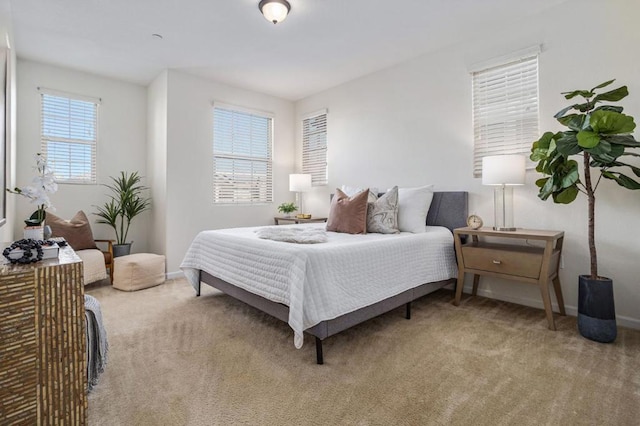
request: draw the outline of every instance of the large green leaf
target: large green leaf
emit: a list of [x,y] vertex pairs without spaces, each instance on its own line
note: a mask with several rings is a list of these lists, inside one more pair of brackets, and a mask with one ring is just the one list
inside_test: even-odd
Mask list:
[[566,157],[576,154],[580,153],[583,149],[578,145],[578,141],[576,135],[578,134],[574,131],[566,131],[568,132],[563,132],[561,137],[556,138],[557,144],[557,149],[560,153]]
[[576,109],[581,112],[587,112],[592,110],[595,104],[593,103],[595,102],[588,102],[581,104],[577,104],[573,106]]
[[577,142],[580,147],[587,148],[592,148],[596,146],[600,143],[600,136],[596,133],[587,130],[583,130],[577,133]]
[[606,101],[615,102],[619,101],[628,95],[628,91],[627,86],[622,86],[618,88],[605,93],[599,94],[593,99],[593,102]]
[[546,178],[537,179],[535,183],[537,187],[542,188],[550,178],[548,177],[544,177]]
[[530,159],[537,162],[544,161],[550,156],[552,155],[556,147],[555,141],[552,139],[556,136],[551,132],[545,132],[540,139],[532,144]]
[[640,177],[640,168],[630,164],[619,162],[615,162],[617,163],[616,166],[620,166],[629,167],[632,171],[637,177]]
[[619,185],[628,189],[636,190],[640,189],[640,183],[634,180],[619,172],[602,171],[602,176],[608,179],[614,180]]
[[544,149],[549,149],[550,144],[554,137],[554,133],[550,132],[545,132],[542,136],[537,142],[537,148]]
[[553,199],[555,203],[564,204],[568,204],[572,202],[576,199],[579,192],[578,187],[574,185],[567,188],[553,195]]
[[582,90],[574,90],[576,91],[568,92],[562,92],[566,99],[571,99],[577,96],[580,96],[584,98],[590,98],[594,96],[594,94],[592,91]]
[[[594,160],[604,164],[595,167],[604,167],[619,157],[624,154],[625,147],[618,145],[613,145],[609,144],[609,151],[605,152],[601,151],[595,152],[597,150],[589,150]],[[607,145],[607,142],[603,139],[598,147]]]
[[590,125],[595,133],[612,134],[623,134],[632,132],[636,126],[633,117],[613,111],[599,110],[592,113],[590,117]]
[[578,106],[578,104],[574,104],[562,109],[554,115],[554,118],[558,118],[557,119],[563,116],[570,110]]
[[529,158],[534,162],[538,162],[547,158],[547,150],[541,149],[534,149],[531,154]]
[[613,145],[619,145],[631,147],[640,147],[640,142],[636,141],[632,135],[607,135],[603,137]]
[[543,200],[545,200],[556,191],[559,189],[557,184],[555,182],[555,176],[551,176],[545,183],[543,187],[541,188],[539,193],[538,196]]
[[585,148],[585,151],[587,151],[591,154],[600,155],[607,154],[611,152],[612,148],[611,144],[604,139],[600,139],[599,144],[592,148]]
[[562,124],[568,127],[572,130],[577,131],[583,130],[588,127],[589,124],[588,115],[582,114],[571,114],[557,119]]
[[615,81],[615,79],[613,79],[608,81],[607,81],[598,85],[591,89],[591,92],[595,91],[597,89],[605,87],[609,85]]
[[600,110],[612,111],[619,112],[619,113],[623,112],[624,108],[620,106],[608,105],[603,105],[598,107],[593,110],[594,112]]
[[566,173],[562,178],[560,185],[561,188],[568,188],[572,186],[579,181],[578,163],[574,160],[570,160],[564,166],[566,171],[563,173]]
[[542,162],[543,167],[541,172],[545,174],[552,175],[556,174],[559,169],[562,170],[562,168],[565,163],[565,158],[561,153],[556,153],[552,156],[549,156],[547,160]]

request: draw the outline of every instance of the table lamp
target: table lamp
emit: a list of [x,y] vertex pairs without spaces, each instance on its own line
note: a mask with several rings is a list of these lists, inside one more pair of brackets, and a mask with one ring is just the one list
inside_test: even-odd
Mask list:
[[497,155],[493,156],[485,156],[482,160],[482,184],[495,186],[494,193],[494,230],[503,231],[515,231],[513,208],[513,186],[518,185],[523,185],[525,181],[525,157],[522,155]]
[[296,203],[299,207],[299,213],[304,214],[303,206],[302,193],[312,190],[312,176],[309,174],[289,174],[289,187],[291,192],[296,192]]

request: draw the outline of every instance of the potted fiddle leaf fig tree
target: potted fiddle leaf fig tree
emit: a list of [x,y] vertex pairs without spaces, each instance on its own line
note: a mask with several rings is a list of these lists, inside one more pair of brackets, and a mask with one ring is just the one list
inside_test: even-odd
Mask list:
[[[550,197],[555,203],[568,204],[574,201],[581,192],[587,197],[588,233],[588,244],[590,256],[590,275],[579,275],[578,328],[583,337],[600,342],[613,342],[617,336],[612,280],[598,275],[598,264],[594,233],[595,223],[595,193],[603,179],[613,181],[623,188],[634,190],[640,189],[640,168],[634,165],[640,154],[632,151],[640,147],[640,143],[631,134],[636,126],[632,117],[623,113],[623,106],[607,104],[604,102],[617,102],[629,95],[626,85],[606,91],[601,90],[615,82],[611,79],[588,90],[577,90],[562,93],[567,100],[582,98],[580,102],[569,105],[553,116],[568,129],[556,133],[547,132],[533,144],[530,158],[537,163],[536,170],[546,176],[536,181],[539,191],[538,197],[545,201]],[[583,180],[578,172],[582,163]],[[580,157],[581,161],[573,160],[573,156]]]
[[96,222],[111,226],[114,230],[116,235],[116,242],[113,246],[114,253],[114,257],[126,255],[130,253],[132,242],[127,242],[127,237],[132,219],[150,208],[151,200],[144,195],[147,189],[146,187],[140,184],[142,178],[135,172],[130,174],[126,172],[121,172],[117,178],[111,177],[112,183],[103,185],[111,190],[112,194],[109,197],[109,201],[105,202],[103,206],[95,206],[98,212],[94,214],[101,218]]

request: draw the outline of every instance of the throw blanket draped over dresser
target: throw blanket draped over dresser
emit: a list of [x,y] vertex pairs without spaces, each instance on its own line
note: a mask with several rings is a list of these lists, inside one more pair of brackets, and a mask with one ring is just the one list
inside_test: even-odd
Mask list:
[[103,325],[99,301],[90,295],[84,295],[85,305],[85,314],[87,329],[87,368],[88,390],[91,391],[93,387],[97,384],[99,375],[104,371],[107,359],[108,344],[106,331]]

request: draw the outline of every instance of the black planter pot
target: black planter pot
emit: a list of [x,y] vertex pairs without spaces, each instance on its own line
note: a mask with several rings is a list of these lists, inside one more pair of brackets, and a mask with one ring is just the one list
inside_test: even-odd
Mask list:
[[579,275],[578,323],[578,328],[581,335],[586,338],[597,342],[606,343],[613,342],[617,336],[617,329],[615,315],[615,309],[613,293],[613,284],[611,279],[604,278],[593,280],[587,275]]
[[127,255],[131,254],[130,253],[132,243],[127,243],[125,244],[113,244],[113,256],[115,257],[119,257]]

